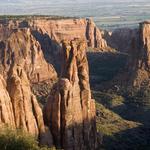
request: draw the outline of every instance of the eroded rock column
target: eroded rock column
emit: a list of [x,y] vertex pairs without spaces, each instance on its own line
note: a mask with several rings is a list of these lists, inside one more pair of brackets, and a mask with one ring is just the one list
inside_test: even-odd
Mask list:
[[45,121],[51,130],[54,140],[54,142],[57,147],[72,150],[70,149],[79,150],[89,149],[91,150],[96,148],[96,132],[95,109],[95,101],[91,99],[91,93],[89,83],[89,75],[88,64],[86,56],[86,50],[85,52],[86,42],[77,39],[70,41],[63,41],[62,45],[62,57],[63,57],[61,77],[58,82],[54,87],[51,93],[48,101],[45,107]]

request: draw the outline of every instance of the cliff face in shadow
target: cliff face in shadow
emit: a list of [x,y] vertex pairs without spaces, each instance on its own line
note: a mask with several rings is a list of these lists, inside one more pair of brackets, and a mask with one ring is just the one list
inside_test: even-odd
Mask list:
[[123,74],[121,73],[115,76],[114,80],[112,84],[117,84],[120,86],[124,85],[124,87],[136,87],[140,88],[142,86],[148,86],[149,84],[149,38],[150,38],[149,35],[150,31],[149,28],[150,24],[149,21],[146,21],[139,24],[139,28],[135,29],[131,29],[125,28],[121,29],[117,29],[110,33],[111,32],[106,32],[104,33],[104,37],[106,40],[108,45],[117,50],[121,53],[127,55],[127,62],[124,68]]
[[129,83],[135,87],[146,86],[148,86],[149,82],[149,71],[150,71],[149,67],[150,63],[149,58],[149,42],[150,38],[149,33],[150,35],[150,30],[149,26],[150,26],[149,22],[144,22],[140,24],[139,29],[139,34],[137,34],[137,40],[134,39],[136,38],[132,38],[131,44],[132,50],[131,50],[128,52],[130,56],[129,57],[128,62],[126,67],[127,69],[128,75],[127,79]]
[[[140,24],[138,29],[118,29],[108,36],[112,37],[111,41],[107,41],[108,45],[111,46],[109,44],[118,50],[118,53],[112,53],[114,54],[106,53],[103,54],[99,53],[88,53],[92,89],[96,100],[99,105],[103,104],[106,108],[104,109],[97,107],[97,121],[101,122],[97,125],[99,130],[104,133],[103,142],[105,149],[120,149],[124,150],[129,149],[134,149],[138,150],[145,149],[149,149],[149,141],[150,137],[149,122],[150,105],[149,90],[149,40],[149,34],[150,32],[149,27],[150,23],[147,21]],[[133,125],[131,122],[127,125],[125,125],[127,120],[133,122]],[[117,118],[116,113],[121,119]],[[135,124],[139,124],[139,126],[134,126]],[[127,127],[126,129],[123,127]]]

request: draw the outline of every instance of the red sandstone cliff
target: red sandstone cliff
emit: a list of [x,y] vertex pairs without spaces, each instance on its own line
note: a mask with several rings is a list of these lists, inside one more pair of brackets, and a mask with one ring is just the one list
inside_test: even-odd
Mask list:
[[[145,21],[145,22],[140,23],[139,28],[135,29],[120,29],[114,32],[112,36],[117,36],[111,41],[112,43],[114,39],[114,46],[117,45],[119,51],[124,52],[126,52],[127,56],[128,56],[127,63],[125,67],[125,70],[117,76],[115,78],[112,83],[113,84],[115,83],[125,87],[134,87],[149,86],[150,82],[150,36],[150,23],[149,21]],[[119,42],[120,40],[120,44]]]
[[6,124],[15,128],[20,128],[29,133],[37,137],[39,137],[41,144],[46,144],[50,146],[53,140],[50,131],[46,129],[45,125],[44,125],[42,109],[40,107],[35,96],[32,92],[31,87],[31,83],[36,83],[43,82],[49,80],[54,80],[58,77],[53,67],[45,61],[41,47],[39,43],[32,35],[29,29],[17,29],[15,30],[9,30],[11,31],[7,36],[3,37],[3,39],[0,43],[0,59],[1,57],[0,64],[0,89],[1,87],[0,94],[0,123],[1,125]]
[[[26,72],[28,77],[31,81],[32,82],[41,82],[46,80],[55,78],[57,76],[55,70],[52,65],[49,64],[45,61],[43,53],[41,49],[41,47],[38,41],[33,37],[29,28],[24,28],[26,29],[20,29],[12,30],[10,34],[6,40],[5,39],[0,41],[0,50],[1,48],[0,54],[1,58],[0,62],[1,68],[1,74],[7,74],[11,66],[11,65],[16,64],[22,67]],[[44,75],[43,73],[44,71]]]
[[31,32],[34,37],[40,44],[44,54],[44,59],[45,57],[46,61],[53,65],[57,71],[58,72],[60,72],[60,68],[59,66],[61,65],[59,61],[57,61],[61,59],[61,53],[60,55],[61,49],[61,41],[64,40],[73,40],[74,38],[78,38],[82,39],[86,41],[87,49],[88,51],[88,47],[92,48],[92,49],[100,51],[107,51],[105,52],[112,50],[107,46],[107,42],[103,39],[101,31],[99,30],[91,19],[74,19],[76,18],[68,19],[44,18],[34,17],[32,18],[8,19],[4,20],[0,20],[0,41],[4,41],[11,34],[14,29],[21,29],[26,28],[30,29]]
[[41,18],[33,18],[31,19],[10,20],[0,20],[0,31],[1,31],[0,35],[0,39],[8,35],[11,29],[18,28],[23,28],[27,27],[37,31],[41,33],[42,34],[47,34],[51,40],[53,40],[59,43],[63,40],[72,40],[75,38],[79,38],[83,39],[88,42],[87,43],[88,46],[93,48],[97,48],[105,50],[106,49],[107,51],[107,45],[106,41],[102,38],[102,35],[100,31],[96,26],[94,22],[90,19],[59,19]]
[[36,19],[34,20],[29,22],[29,26],[37,30],[43,34],[48,34],[48,35],[51,39],[56,41],[59,43],[63,40],[72,40],[75,38],[79,38],[83,39],[88,42],[87,43],[88,46],[94,48],[105,49],[107,48],[107,44],[105,40],[103,39],[100,31],[96,26],[94,22],[90,19],[69,19],[51,20],[44,20],[46,19],[40,20]]

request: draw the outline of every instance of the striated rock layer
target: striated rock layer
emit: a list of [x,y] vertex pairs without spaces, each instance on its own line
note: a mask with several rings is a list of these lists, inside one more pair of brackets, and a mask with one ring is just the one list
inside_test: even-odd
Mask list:
[[7,87],[8,91],[11,101],[13,108],[13,113],[15,122],[15,126],[16,128],[20,128],[29,133],[35,136],[39,136],[41,144],[46,144],[50,146],[52,145],[52,139],[51,134],[46,128],[44,124],[42,111],[38,103],[36,98],[32,93],[30,86],[30,83],[24,70],[19,66],[13,66],[10,71],[9,74],[8,82]]
[[6,83],[3,77],[0,74],[0,124],[5,124],[10,125],[14,127],[15,127],[15,123],[13,111],[12,103],[8,92],[6,88]]
[[[127,33],[126,31],[125,34],[122,33],[122,41],[124,38],[126,45],[126,47],[122,47],[126,52],[128,56],[128,59],[127,64],[123,73],[123,75],[121,74],[118,75],[120,76],[115,77],[114,81],[116,81],[116,84],[121,84],[121,86],[130,87],[135,87],[139,88],[143,86],[150,86],[150,22],[148,21],[147,21],[140,23],[139,28],[140,29],[137,29],[129,30],[133,32]],[[123,35],[126,35],[125,37],[129,37],[126,40]],[[117,77],[117,81],[116,79]]]
[[28,21],[28,25],[31,29],[33,34],[40,43],[41,45],[47,61],[53,64],[59,74],[61,69],[59,66],[61,66],[60,62],[58,60],[62,59],[61,58],[61,53],[60,55],[61,49],[61,41],[64,40],[74,40],[72,39],[77,38],[84,39],[86,42],[86,46],[95,50],[104,51],[108,51],[110,50],[107,45],[107,43],[102,37],[101,31],[97,28],[94,22],[90,19],[58,19],[60,20],[54,19],[38,19],[38,18],[31,21]]
[[51,39],[58,42],[59,43],[63,40],[72,40],[75,38],[81,38],[88,42],[87,43],[88,47],[97,48],[103,49],[107,48],[107,44],[105,40],[102,37],[100,30],[98,29],[92,19],[62,19],[58,20],[52,19],[47,20],[45,19],[34,19],[33,21],[29,21],[28,24],[32,29],[38,31],[42,34],[47,34],[50,38]]
[[126,66],[128,73],[128,80],[132,85],[138,87],[147,85],[146,86],[150,83],[149,81],[150,73],[150,23],[148,22],[142,22],[139,27],[139,31],[137,37],[138,40],[135,41],[135,38],[133,38],[131,44],[132,50],[129,51],[129,55],[130,55],[127,66]]
[[32,83],[41,82],[46,80],[55,78],[57,76],[55,70],[52,65],[49,64],[45,61],[43,53],[40,45],[38,41],[33,37],[29,28],[23,28],[25,29],[20,29],[12,30],[12,32],[8,37],[6,40],[1,40],[0,43],[0,59],[1,57],[0,64],[0,73],[6,76],[7,78],[7,73],[9,70],[12,64],[18,64],[23,67],[23,68],[26,72],[28,77]]
[[32,18],[12,19],[0,20],[0,31],[1,31],[0,35],[0,39],[5,37],[10,34],[12,29],[21,28],[30,28],[44,34],[48,35],[51,39],[57,41],[59,44],[62,40],[66,39],[67,40],[72,40],[75,38],[83,38],[87,41],[87,45],[93,48],[107,48],[107,44],[105,40],[102,38],[102,34],[101,32],[96,26],[92,19],[77,19],[73,18],[71,19],[43,18],[34,17]]
[[[107,45],[106,41],[102,38],[102,34],[101,32],[96,26],[92,19],[74,19],[76,18],[68,19],[46,18],[42,17],[44,18],[32,17],[34,18],[30,18],[12,19],[0,20],[0,32],[1,30],[0,36],[0,40],[10,34],[12,29],[25,28],[29,28],[36,34],[38,39],[43,41],[40,42],[47,42],[50,40],[55,41],[59,43],[61,43],[62,40],[72,40],[75,38],[80,38],[84,39],[89,47],[102,49],[103,50],[107,50]],[[42,35],[42,37],[39,36]],[[44,45],[47,46],[49,45]]]
[[102,36],[102,33],[91,19],[63,18],[57,19],[59,18],[41,17],[25,17],[27,18],[13,19],[6,19],[0,20],[0,41],[2,41],[6,40],[9,35],[11,34],[14,29],[22,29],[26,28],[30,29],[30,30],[32,34],[40,44],[44,54],[46,61],[53,65],[58,73],[60,73],[60,65],[61,65],[59,61],[57,61],[61,59],[61,53],[60,55],[61,47],[61,41],[64,40],[72,40],[75,38],[80,38],[85,40],[86,42],[87,47],[89,47],[89,51],[91,49],[102,51],[106,51],[107,52],[112,50],[107,46],[107,43]]
[[49,130],[45,127],[43,119],[43,114],[41,109],[38,103],[36,98],[32,92],[31,87],[31,83],[35,83],[42,82],[48,80],[55,79],[57,76],[55,71],[53,67],[45,61],[41,47],[39,43],[31,34],[30,29],[15,29],[17,30],[12,30],[10,34],[5,37],[0,43],[0,84],[0,124],[3,124],[11,126],[15,128],[20,128],[29,133],[37,137],[39,137],[41,144],[46,144],[51,146],[53,142],[51,134]]
[[61,77],[58,82],[54,87],[50,95],[47,103],[44,110],[45,114],[45,121],[51,130],[54,138],[54,142],[58,148],[70,149],[79,150],[87,150],[87,149],[91,150],[96,148],[96,131],[95,108],[95,101],[91,97],[91,93],[89,83],[89,77],[88,64],[85,51],[86,43],[80,40],[77,39],[69,41],[63,41],[63,53],[62,51],[63,59]]

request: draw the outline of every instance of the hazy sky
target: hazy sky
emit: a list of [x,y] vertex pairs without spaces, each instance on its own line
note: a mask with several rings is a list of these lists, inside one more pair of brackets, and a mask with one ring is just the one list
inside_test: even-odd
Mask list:
[[107,7],[113,7],[113,4],[117,6],[118,5],[122,4],[126,5],[130,3],[134,4],[135,3],[141,2],[150,3],[150,0],[0,0],[0,14],[41,14],[39,13],[46,14],[51,14],[52,16],[52,13],[56,14],[56,10],[55,12],[56,8],[59,14],[61,11],[64,16],[64,9],[68,10],[68,11],[73,9],[73,10],[77,12],[79,8],[83,8],[83,12],[86,7],[90,12],[91,10],[89,9],[94,9],[90,7],[96,6],[93,4],[97,4],[100,7],[102,8]]
[[138,11],[135,13],[143,13],[143,11],[147,12],[150,11],[150,0],[0,0],[0,15],[5,15],[7,14],[11,15],[18,14],[31,14],[56,15],[73,16],[77,16],[81,17],[92,16],[94,17],[95,15],[104,16],[116,15],[116,14],[121,12],[119,11],[118,13],[118,10],[122,9],[121,14],[127,13],[127,11],[133,12],[134,11]]

